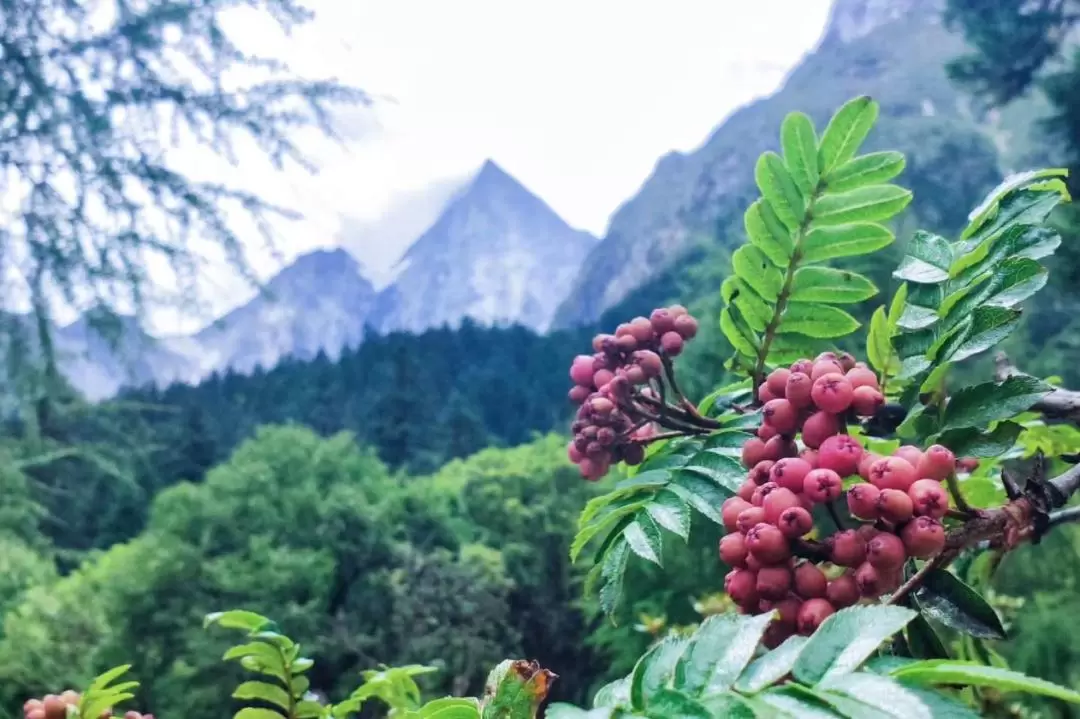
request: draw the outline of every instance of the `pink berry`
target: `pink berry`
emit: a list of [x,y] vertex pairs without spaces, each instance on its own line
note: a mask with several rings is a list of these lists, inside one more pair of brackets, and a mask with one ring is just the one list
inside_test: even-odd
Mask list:
[[828,600],[821,598],[813,598],[804,602],[800,608],[798,619],[798,630],[801,635],[808,636],[814,633],[825,620],[836,611]]
[[663,362],[659,355],[650,350],[640,350],[634,353],[634,360],[643,371],[646,376],[652,378],[658,377],[663,372]]
[[823,411],[818,411],[808,417],[804,423],[802,430],[802,440],[805,445],[813,449],[818,449],[827,438],[836,434],[839,430],[839,420],[836,415]]
[[666,354],[670,356],[676,356],[682,352],[684,341],[681,335],[676,332],[668,332],[661,336],[661,347]]
[[804,460],[799,458],[783,458],[774,463],[770,469],[769,480],[780,486],[797,493],[803,491],[803,484],[805,476],[814,468]]
[[821,503],[833,500],[840,496],[842,489],[842,478],[835,472],[828,469],[814,469],[804,477],[804,492],[812,501]]
[[578,450],[573,442],[570,442],[567,447],[568,458],[575,464],[580,462],[585,456]]
[[792,580],[792,572],[788,566],[765,566],[757,572],[757,578],[756,589],[759,597],[763,599],[774,600],[782,599],[787,596],[791,588]]
[[907,557],[903,542],[897,535],[886,532],[880,532],[867,543],[867,561],[878,570],[890,570],[900,568]]
[[578,385],[587,387],[591,387],[593,383],[594,372],[593,367],[594,358],[590,355],[578,355],[572,362],[570,370],[570,378]]
[[902,523],[910,519],[913,514],[913,502],[907,493],[896,489],[880,490],[877,507],[880,518],[895,525]]
[[[786,509],[780,514],[777,524],[781,531],[786,537],[793,538],[804,536],[810,532],[813,528],[813,521],[812,516],[806,508],[800,505]],[[799,497],[800,501],[804,498]]]
[[816,382],[819,378],[828,374],[838,374],[843,376],[844,372],[838,362],[830,360],[819,360],[814,363],[812,370],[810,374],[812,380]]
[[766,385],[775,397],[784,397],[786,394],[786,388],[790,372],[787,368],[778,368],[769,374],[766,380]]
[[894,451],[893,456],[898,457],[904,460],[913,467],[917,467],[923,456],[922,450],[913,445],[904,445],[899,447]]
[[752,497],[758,486],[754,482],[754,481],[748,478],[740,487],[736,494],[740,498],[748,503],[751,501]]
[[938,521],[930,517],[921,516],[906,524],[900,534],[909,555],[919,559],[927,559],[942,551],[945,545],[946,537],[944,529]]
[[736,603],[745,606],[757,603],[758,597],[756,589],[757,579],[756,572],[745,569],[735,569],[725,577],[725,591]]
[[870,473],[872,465],[877,461],[883,458],[882,456],[871,452],[866,452],[860,460],[858,468],[858,474],[865,480],[869,482],[871,475]]
[[878,488],[871,484],[862,483],[852,486],[847,493],[847,499],[849,511],[855,517],[866,520],[876,520],[878,516],[877,502],[881,492]]
[[773,393],[767,384],[763,383],[758,387],[756,395],[759,403],[763,405],[771,401],[780,398]]
[[806,375],[809,377],[813,369],[813,362],[808,359],[800,359],[793,363],[789,368],[791,373],[801,373]]
[[751,503],[755,506],[763,507],[765,498],[770,494],[779,489],[779,486],[771,482],[766,482],[765,484],[761,485],[757,488],[752,496]]
[[772,425],[764,423],[758,427],[755,434],[761,439],[766,442],[779,434],[777,430]]
[[857,415],[863,417],[873,417],[877,412],[885,403],[885,397],[878,389],[866,386],[856,387],[853,391],[851,406]]
[[764,522],[765,518],[764,509],[757,506],[752,506],[742,511],[737,517],[736,522],[737,530],[745,534],[749,532],[754,527]]
[[794,569],[794,589],[798,595],[806,599],[826,596],[828,581],[824,573],[815,565],[809,562],[803,562]]
[[758,438],[754,437],[745,441],[742,448],[742,461],[745,467],[749,469],[753,467],[766,458],[765,442]]
[[576,404],[580,404],[584,402],[591,393],[589,388],[580,385],[576,385],[568,392],[568,398]]
[[762,410],[764,421],[772,426],[781,434],[792,434],[796,431],[798,416],[797,411],[787,399],[780,398],[771,400],[765,403]]
[[650,322],[653,330],[657,335],[661,335],[667,332],[675,330],[674,323],[675,319],[669,310],[665,308],[654,309],[650,316]]
[[696,319],[689,315],[682,315],[675,318],[674,323],[674,330],[685,340],[690,340],[694,338],[698,331],[698,323]]
[[756,464],[754,468],[750,470],[749,477],[758,486],[762,485],[771,480],[771,469],[777,463],[771,460],[764,460]]
[[865,560],[866,552],[866,541],[856,530],[843,530],[833,535],[829,540],[831,561],[839,566],[854,567],[859,565]]
[[787,559],[790,555],[790,550],[788,540],[776,526],[763,522],[752,527],[746,535],[747,546],[751,554],[764,565],[768,566],[777,564]]
[[945,480],[956,470],[956,456],[947,448],[941,445],[933,445],[926,450],[916,467],[918,477],[933,479],[939,481]]
[[731,533],[722,537],[719,543],[719,554],[722,562],[732,568],[745,568],[745,562],[748,551],[744,535],[740,533]]
[[880,489],[897,489],[906,492],[917,477],[913,466],[903,459],[894,456],[880,459],[872,464],[869,471],[870,475],[869,481]]
[[651,322],[647,318],[641,317],[636,317],[630,323],[630,335],[641,345],[651,342],[656,336],[653,330]]
[[793,440],[778,435],[769,439],[765,444],[765,459],[771,459],[775,461],[788,457],[795,457],[798,452],[797,447]]
[[846,372],[846,376],[849,380],[854,388],[863,387],[869,387],[875,390],[880,390],[878,379],[874,372],[866,368],[854,367]]
[[835,414],[842,413],[850,407],[853,395],[853,389],[850,383],[844,375],[837,373],[828,373],[815,380],[812,388],[811,395],[815,405],[820,409]]
[[786,380],[784,396],[794,406],[798,408],[809,407],[812,403],[811,391],[813,386],[813,383],[809,375],[801,372],[791,371]]
[[845,572],[844,574],[834,579],[829,582],[826,591],[826,597],[832,604],[838,608],[842,608],[853,605],[859,601],[860,595],[859,589],[852,572]]
[[785,510],[796,507],[801,509],[801,504],[799,499],[794,492],[782,487],[778,487],[766,496],[765,496],[761,505],[765,512],[765,521],[774,524],[779,524],[781,515]]
[[842,477],[846,477],[857,474],[860,461],[864,453],[864,449],[858,441],[849,435],[842,434],[829,437],[823,441],[819,449],[818,463],[819,467],[833,470]]
[[931,479],[919,479],[913,483],[908,490],[908,494],[913,504],[913,510],[916,515],[941,519],[949,508],[949,498],[947,492],[938,481]]
[[741,512],[752,507],[751,503],[737,496],[731,497],[724,501],[721,508],[721,513],[724,525],[728,532],[734,532],[738,531],[737,519]]

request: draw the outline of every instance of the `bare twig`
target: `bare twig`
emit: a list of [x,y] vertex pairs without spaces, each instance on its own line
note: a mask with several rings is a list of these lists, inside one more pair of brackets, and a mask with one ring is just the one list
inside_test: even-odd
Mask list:
[[1066,509],[1059,510],[1050,514],[1048,522],[1048,528],[1050,528],[1069,523],[1080,522],[1080,507],[1073,507]]
[[929,572],[935,569],[943,566],[952,561],[953,556],[947,556],[947,552],[943,552],[929,561],[925,562],[921,568],[900,587],[891,596],[887,603],[893,605],[900,604],[910,594],[920,586]]
[[[1080,392],[1066,389],[1056,389],[1037,402],[1031,409],[1053,419],[1063,419],[1080,425]],[[1004,352],[999,352],[995,359],[995,378],[1000,381],[1012,376],[1024,374],[1014,366]]]

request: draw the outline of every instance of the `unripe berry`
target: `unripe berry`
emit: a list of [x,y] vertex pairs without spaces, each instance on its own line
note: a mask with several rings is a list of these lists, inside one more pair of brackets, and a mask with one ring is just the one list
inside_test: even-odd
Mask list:
[[875,390],[880,390],[878,379],[875,373],[867,368],[854,367],[846,371],[845,375],[851,383],[853,388],[864,387],[869,387]]
[[829,581],[826,591],[826,597],[835,607],[840,608],[851,606],[858,602],[860,595],[860,591],[858,586],[852,573],[846,571],[844,574],[830,581]]
[[797,444],[791,439],[778,435],[769,439],[765,444],[765,454],[764,459],[770,459],[775,461],[789,457],[795,457],[798,452]]
[[750,503],[757,486],[749,477],[740,487],[736,494],[736,495],[744,500],[748,503]]
[[908,494],[913,503],[913,509],[915,514],[939,519],[945,515],[949,506],[949,498],[947,492],[938,481],[931,479],[921,479],[914,482],[909,489]]
[[746,536],[746,542],[750,553],[764,565],[774,565],[786,560],[790,555],[788,540],[776,526],[762,522],[750,529]]
[[926,516],[916,517],[901,530],[901,537],[908,555],[920,559],[927,559],[939,553],[945,546],[946,537],[944,529],[938,520]]
[[785,386],[784,396],[794,406],[798,408],[802,408],[810,406],[813,400],[811,394],[813,383],[809,375],[801,372],[791,371],[787,378]]
[[777,461],[772,465],[769,475],[769,480],[780,486],[797,493],[802,492],[805,477],[813,468],[808,462],[799,458],[784,458]]
[[771,480],[771,471],[777,462],[770,460],[764,460],[756,465],[750,470],[749,477],[755,484],[759,486]]
[[814,598],[803,602],[798,615],[798,632],[805,636],[811,635],[835,611],[832,605],[828,600],[820,598]]
[[738,531],[737,519],[740,513],[753,506],[747,501],[737,496],[726,499],[723,503],[721,509],[721,513],[724,525],[728,532],[733,532]]
[[941,445],[932,445],[925,452],[916,467],[917,474],[921,478],[927,478],[942,481],[949,477],[956,469],[956,459],[953,453],[947,448]]
[[654,332],[658,335],[674,330],[674,318],[669,310],[665,308],[657,308],[651,313],[649,318]]
[[779,486],[772,482],[766,482],[765,484],[758,486],[753,495],[752,494],[751,502],[754,506],[763,507],[765,498],[779,488]]
[[668,332],[661,336],[661,347],[666,354],[673,357],[681,353],[683,347],[684,341],[681,335],[676,332]]
[[785,397],[787,383],[790,373],[789,369],[784,368],[778,368],[769,374],[766,380],[766,384],[772,394],[776,397]]
[[749,469],[753,467],[766,458],[765,442],[758,438],[753,437],[746,440],[743,445],[741,452],[742,464]]
[[573,441],[567,444],[567,456],[572,463],[577,464],[584,459],[584,454],[578,450]]
[[663,372],[663,364],[659,355],[650,350],[640,350],[634,353],[634,360],[648,378],[658,377]]
[[749,533],[753,528],[765,521],[764,510],[760,507],[752,506],[740,512],[736,519],[736,526],[739,531],[745,534]]
[[765,566],[757,572],[756,591],[761,599],[777,600],[786,597],[791,588],[792,580],[792,571],[786,566]]
[[745,568],[745,563],[748,551],[744,534],[736,532],[725,535],[719,540],[719,554],[722,562],[732,568]]
[[909,463],[913,468],[917,466],[922,459],[923,453],[921,449],[913,445],[902,445],[894,451],[893,456],[903,459]]
[[810,374],[812,381],[816,382],[820,378],[829,374],[837,374],[843,377],[844,371],[837,361],[827,360],[823,360],[815,361]]
[[778,487],[765,496],[761,505],[765,512],[766,522],[779,525],[781,514],[786,510],[790,508],[802,508],[800,500],[795,493],[785,488]]
[[869,481],[880,489],[897,489],[903,491],[907,491],[915,480],[916,476],[914,468],[910,463],[896,456],[879,459],[870,466],[870,477]]
[[821,444],[818,454],[818,467],[832,470],[842,477],[852,476],[858,472],[859,463],[864,453],[864,449],[858,441],[849,435],[841,434],[829,437]]
[[803,562],[794,569],[794,592],[804,599],[825,597],[828,581],[824,573],[815,565],[809,562]]
[[787,399],[780,398],[770,400],[764,404],[762,411],[764,421],[772,426],[781,434],[792,434],[797,430],[798,412]]
[[842,491],[843,479],[835,472],[828,469],[814,469],[804,477],[804,494],[813,501],[819,503],[827,502],[838,498]]
[[756,585],[757,577],[754,571],[742,569],[736,569],[725,576],[725,591],[736,603],[745,606],[756,604],[758,600]]
[[897,525],[910,519],[913,514],[913,503],[908,494],[899,490],[886,489],[880,491],[878,502],[878,511],[880,518],[895,525]]
[[880,532],[867,543],[866,556],[869,563],[879,570],[895,570],[902,566],[906,558],[906,552],[902,540],[896,535],[886,532]]
[[849,488],[847,492],[847,501],[849,512],[857,518],[868,520],[874,520],[878,518],[878,510],[877,503],[881,492],[878,488],[871,484],[860,483]]
[[802,430],[802,440],[807,447],[818,449],[825,439],[836,434],[839,430],[839,421],[836,415],[823,411],[818,411],[809,416],[804,422]]
[[808,376],[812,373],[813,365],[813,361],[803,358],[805,359],[800,359],[793,363],[789,368],[790,372],[794,373],[798,372]]
[[698,331],[698,323],[696,319],[687,314],[675,318],[674,323],[674,330],[685,340],[690,340],[694,338]]
[[[797,506],[786,509],[780,514],[777,525],[781,531],[786,537],[793,538],[804,536],[813,529],[813,521],[812,516],[808,510],[803,506]],[[801,502],[803,498],[796,498]]]
[[574,359],[571,365],[570,372],[570,378],[578,385],[587,387],[591,387],[593,383],[594,372],[593,367],[594,358],[590,355],[578,355]]
[[843,530],[833,535],[829,541],[830,549],[830,559],[834,564],[847,567],[856,567],[865,560],[866,552],[866,542],[855,530]]
[[811,392],[811,396],[816,406],[820,409],[835,414],[845,412],[851,404],[853,393],[851,384],[844,375],[836,373],[828,373],[815,380]]
[[857,415],[863,417],[873,417],[877,412],[885,403],[885,396],[879,391],[873,387],[856,387],[853,391],[851,406]]

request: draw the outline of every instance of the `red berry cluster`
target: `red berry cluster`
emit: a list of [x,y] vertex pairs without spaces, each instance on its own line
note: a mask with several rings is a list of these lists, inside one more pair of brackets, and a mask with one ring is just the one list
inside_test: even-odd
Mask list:
[[698,321],[679,305],[654,310],[649,318],[639,317],[618,326],[614,334],[599,334],[593,340],[594,355],[578,355],[571,364],[570,377],[574,383],[568,397],[580,406],[572,426],[573,438],[568,448],[569,459],[578,465],[583,477],[592,481],[603,477],[613,462],[624,461],[633,466],[644,460],[644,448],[640,440],[644,439],[654,430],[647,418],[650,414],[647,408],[661,404],[657,394],[650,384],[660,382],[667,361],[681,353],[686,342],[698,334]]
[[[69,707],[77,707],[81,698],[80,694],[70,689],[58,695],[50,694],[41,699],[36,698],[27,700],[23,705],[24,719],[66,719],[69,715]],[[140,713],[132,710],[127,712],[123,715],[123,719],[154,719],[153,715]],[[112,711],[107,709],[100,714],[100,719],[110,719],[113,715]]]
[[[874,373],[849,357],[825,353],[813,361],[800,360],[787,369],[773,370],[758,392],[763,404],[763,425],[743,446],[742,459],[750,473],[736,496],[724,501],[721,517],[728,532],[719,543],[720,559],[733,569],[725,578],[725,590],[746,614],[777,610],[779,618],[771,624],[765,639],[772,647],[794,633],[809,635],[835,610],[896,590],[902,582],[904,561],[909,557],[924,559],[942,551],[946,535],[940,520],[948,510],[949,496],[940,483],[956,470],[957,462],[951,450],[935,444],[924,452],[913,446],[902,446],[889,458],[866,451],[859,441],[845,433],[848,416],[871,416],[884,400]],[[864,480],[845,491],[850,515],[865,522],[858,529],[841,530],[820,543],[806,540],[814,525],[810,510],[817,504],[830,503],[844,495],[844,478],[858,476]],[[801,428],[802,450],[795,437]]]

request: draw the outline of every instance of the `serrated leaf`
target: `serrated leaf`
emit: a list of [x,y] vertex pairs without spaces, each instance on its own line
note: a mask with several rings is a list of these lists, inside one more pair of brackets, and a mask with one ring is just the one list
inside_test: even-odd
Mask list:
[[926,616],[951,628],[972,636],[985,639],[1004,639],[1006,634],[999,618],[987,601],[973,589],[950,572],[934,569],[927,574],[923,583],[913,595]]
[[647,504],[645,509],[658,525],[681,537],[684,541],[688,539],[691,524],[689,507],[684,500],[668,490],[664,490],[658,494],[656,498]]
[[920,230],[914,234],[898,269],[892,273],[894,277],[910,282],[922,284],[933,284],[943,282],[949,279],[949,270],[953,261],[952,249],[947,240],[937,235]]
[[282,719],[282,715],[273,710],[262,708],[254,708],[248,707],[240,710],[233,715],[233,719]]
[[819,262],[831,259],[869,254],[890,245],[896,239],[889,229],[879,224],[867,222],[857,222],[848,224],[824,227],[814,226],[804,239],[801,248],[804,262],[810,263]]
[[273,623],[268,618],[250,611],[240,610],[232,610],[224,612],[209,613],[204,619],[204,628],[214,623],[226,628],[243,629],[253,633]]
[[700,702],[710,713],[710,717],[722,717],[726,719],[757,719],[759,715],[755,712],[746,699],[732,692],[702,698]]
[[860,325],[856,319],[841,309],[825,304],[805,302],[790,302],[786,307],[778,333],[785,334],[795,333],[818,339],[827,339],[845,336],[855,331]]
[[958,343],[954,349],[937,357],[939,361],[946,359],[957,362],[980,353],[996,345],[1011,333],[1020,322],[1021,314],[1019,310],[997,307],[977,307],[970,315],[970,325],[964,335],[963,341]]
[[721,310],[720,326],[723,333],[735,350],[747,357],[756,357],[757,340],[752,330],[745,321],[740,322],[736,317],[737,309],[730,306]]
[[664,688],[657,691],[653,697],[649,707],[645,714],[650,719],[711,719],[712,715],[708,709],[698,702],[679,692],[671,689]]
[[772,719],[840,719],[844,716],[833,711],[826,702],[814,696],[809,691],[791,686],[780,686],[772,689],[755,697],[755,703],[764,706],[768,713],[763,712],[758,715]]
[[793,250],[791,232],[779,219],[772,208],[761,198],[750,205],[744,216],[744,226],[750,242],[757,247],[778,267],[787,267]]
[[902,283],[897,289],[889,308],[887,319],[890,332],[894,331],[898,325],[899,319],[903,312],[906,304],[909,293],[908,284]]
[[1050,697],[1073,703],[1080,703],[1080,692],[1018,672],[974,662],[965,662],[953,660],[928,660],[899,668],[893,672],[893,677],[902,681],[917,684],[939,685],[954,684],[973,686],[991,687],[1004,692],[1015,691]]
[[1043,179],[1055,177],[1064,177],[1068,176],[1068,171],[1060,168],[1048,168],[1039,170],[1016,173],[1010,175],[989,192],[981,203],[969,213],[969,221],[962,234],[962,238],[969,237],[979,230],[987,219],[991,216],[996,205],[1008,194]]
[[838,695],[850,698],[875,710],[875,717],[892,717],[896,719],[935,719],[933,711],[923,702],[919,696],[893,679],[865,672],[860,672],[833,677],[819,687],[826,695],[834,697]]
[[873,223],[886,220],[901,212],[911,201],[912,195],[910,190],[892,184],[883,184],[864,187],[841,193],[830,193],[818,198],[811,209],[811,217],[815,227],[834,226],[855,223]]
[[724,453],[712,450],[703,450],[689,459],[683,469],[706,477],[715,483],[728,493],[728,496],[735,495],[745,479],[746,471],[739,461]]
[[1015,446],[1017,440],[1024,429],[1020,424],[1010,421],[1000,422],[989,432],[974,428],[953,429],[943,433],[937,439],[937,443],[947,447],[957,456],[971,456],[983,458],[991,458],[1003,455]]
[[680,470],[675,472],[672,483],[668,489],[683,499],[698,512],[715,523],[723,525],[720,509],[723,502],[730,496],[722,491],[715,483],[696,474],[685,472]]
[[[906,636],[909,648],[915,656],[926,659],[949,658],[948,650],[932,626],[921,613],[913,619],[906,629]],[[903,664],[911,663],[909,659],[904,658]]]
[[887,373],[893,352],[890,334],[884,307],[878,307],[871,318],[867,341],[867,357],[872,367],[880,373]]
[[793,112],[787,115],[781,125],[781,141],[786,165],[799,190],[804,197],[810,197],[819,179],[816,134],[812,121],[805,113]]
[[633,515],[643,510],[650,503],[646,500],[636,500],[623,505],[610,512],[603,515],[594,522],[579,530],[571,544],[570,553],[571,562],[576,562],[580,554],[589,543],[599,535],[622,530],[633,519]]
[[822,135],[818,152],[818,164],[820,175],[827,176],[837,167],[849,161],[856,153],[876,121],[879,110],[878,104],[868,96],[860,96],[845,103],[832,117]]
[[754,694],[770,687],[789,673],[807,641],[807,637],[795,635],[785,640],[781,645],[757,658],[749,665],[736,682],[735,689],[740,692],[748,694]]
[[805,201],[782,159],[777,153],[769,151],[762,154],[755,165],[755,180],[763,197],[784,225],[790,230],[794,231],[801,225],[805,211]]
[[1034,377],[1022,375],[1014,375],[999,383],[989,382],[963,388],[954,394],[945,408],[942,430],[972,427],[984,427],[995,421],[1007,419],[1030,408],[1040,399],[1053,390],[1051,386]]
[[[427,703],[416,712],[417,719],[479,719],[481,715],[475,699],[457,698],[443,698]],[[586,714],[584,719],[602,719],[598,716],[590,717]],[[552,717],[551,707],[548,707],[548,715]]]
[[856,157],[835,168],[826,178],[826,185],[829,190],[835,192],[842,192],[863,186],[887,182],[900,174],[906,165],[903,153],[892,151],[880,151]]
[[770,302],[775,302],[783,286],[783,277],[780,271],[769,260],[763,252],[754,245],[747,244],[740,247],[732,256],[732,264],[735,274],[763,299]]
[[593,700],[593,708],[605,708],[623,706],[628,706],[630,701],[630,687],[632,676],[627,676],[609,683],[600,688],[596,693]]
[[998,236],[987,240],[968,253],[959,255],[950,272],[951,277],[960,285],[971,283],[974,278],[988,272],[1008,258],[1024,258],[1037,260],[1052,255],[1061,244],[1060,235],[1054,230],[1045,226],[1018,225],[1008,228]]
[[774,313],[774,308],[742,279],[735,274],[725,279],[721,287],[721,296],[725,304],[732,304],[736,305],[749,326],[756,332],[764,332]]
[[829,304],[856,303],[874,296],[878,291],[877,287],[867,278],[852,271],[822,267],[809,266],[800,268],[794,273],[790,299],[794,301],[809,302],[820,302]]
[[668,684],[674,672],[676,664],[689,643],[686,639],[674,637],[666,637],[648,650],[636,663],[631,675],[630,698],[632,707],[640,711],[649,705],[651,699],[658,690]]
[[750,433],[740,430],[721,430],[708,436],[703,444],[703,448],[729,456],[736,457],[740,457],[742,445],[752,436]]
[[640,557],[662,567],[662,535],[659,528],[653,519],[647,515],[642,514],[637,516],[623,531],[623,536],[632,551]]
[[901,630],[915,616],[915,612],[902,607],[878,605],[843,609],[828,617],[810,638],[793,667],[793,675],[803,683],[814,684],[855,671],[877,648],[883,641]]
[[909,331],[919,330],[930,326],[937,322],[939,318],[937,311],[931,308],[922,307],[909,303],[904,306],[904,309],[896,324],[898,328]]
[[613,614],[621,597],[622,580],[626,570],[630,551],[624,536],[620,535],[611,545],[605,555],[598,574],[603,580],[599,593],[599,601],[602,611],[609,615]]
[[232,698],[244,700],[261,700],[278,706],[286,710],[290,708],[291,700],[290,696],[282,687],[264,682],[256,681],[247,681],[242,683],[233,691]]
[[772,617],[772,612],[752,617],[729,614],[711,615],[698,628],[675,668],[675,686],[692,696],[720,694],[728,691],[749,663]]

